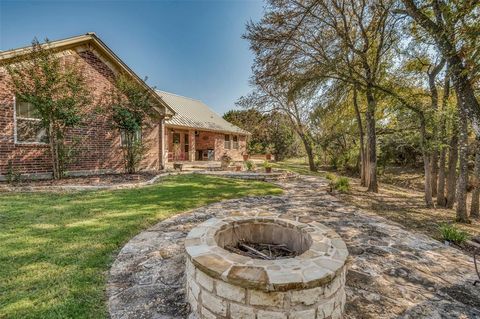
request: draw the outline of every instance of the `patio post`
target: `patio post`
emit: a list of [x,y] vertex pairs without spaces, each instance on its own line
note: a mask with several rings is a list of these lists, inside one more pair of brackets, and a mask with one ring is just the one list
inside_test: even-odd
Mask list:
[[165,120],[163,117],[160,122],[160,155],[159,153],[160,161],[160,165],[162,169],[166,169],[166,160],[167,156],[166,151],[167,140],[168,136],[165,133]]
[[189,130],[189,140],[190,138],[189,145],[189,161],[195,161],[196,146],[195,145],[195,130]]

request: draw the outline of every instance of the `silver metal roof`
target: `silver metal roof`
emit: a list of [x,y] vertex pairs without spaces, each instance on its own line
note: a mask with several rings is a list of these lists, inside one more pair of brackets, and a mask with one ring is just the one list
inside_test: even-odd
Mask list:
[[157,94],[177,113],[171,118],[165,121],[167,125],[171,125],[201,130],[205,130],[241,134],[250,134],[250,133],[230,123],[217,114],[201,101],[167,92],[156,90]]

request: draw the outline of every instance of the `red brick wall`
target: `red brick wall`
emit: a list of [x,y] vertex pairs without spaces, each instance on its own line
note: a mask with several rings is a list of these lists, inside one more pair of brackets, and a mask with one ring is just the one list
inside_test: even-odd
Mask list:
[[[111,128],[106,117],[94,111],[106,91],[112,87],[111,80],[113,76],[113,70],[91,51],[80,52],[68,51],[72,54],[63,57],[68,61],[75,59],[84,72],[91,90],[94,100],[90,108],[83,110],[84,124],[67,132],[67,141],[77,141],[75,160],[67,167],[67,171],[86,171],[109,170],[119,171],[123,169],[122,152],[119,133]],[[13,115],[14,101],[12,92],[8,86],[8,76],[5,71],[0,70],[0,175],[6,175],[10,162],[13,166],[13,170],[17,173],[44,173],[51,172],[51,160],[48,145],[20,144],[14,144],[14,130]],[[142,169],[159,169],[159,125],[152,123],[146,126],[142,134],[148,150],[142,165]]]
[[[225,134],[221,133],[205,131],[199,131],[199,135],[195,136],[195,141],[194,145],[195,151],[213,149],[215,152],[215,160],[220,160],[221,157],[225,152],[235,160],[242,160],[242,156],[246,149],[246,136],[239,136],[239,149],[233,149],[233,142],[230,150],[226,150],[224,146],[224,138]],[[171,151],[173,150],[172,136],[172,128],[168,126],[166,132],[168,140],[168,150]],[[180,129],[174,128],[173,131],[181,133],[181,144],[183,148],[183,142],[184,134],[189,132],[187,129]],[[233,141],[233,137],[231,136],[231,141]],[[194,133],[193,129],[191,132]]]

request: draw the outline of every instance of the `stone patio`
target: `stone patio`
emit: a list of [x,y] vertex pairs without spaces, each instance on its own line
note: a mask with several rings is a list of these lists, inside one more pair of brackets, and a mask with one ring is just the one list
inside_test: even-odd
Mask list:
[[184,240],[190,229],[211,217],[226,217],[234,213],[247,212],[253,216],[267,212],[279,215],[283,218],[304,222],[317,221],[335,230],[344,240],[350,253],[346,287],[347,298],[345,318],[480,318],[480,287],[475,287],[471,284],[476,280],[472,259],[460,251],[447,246],[424,235],[410,232],[399,225],[378,216],[344,204],[326,192],[327,184],[323,179],[315,177],[302,177],[295,179],[275,182],[286,190],[283,196],[251,197],[220,202],[178,215],[159,223],[138,235],[125,245],[118,255],[110,271],[107,288],[109,312],[112,318],[187,318],[190,312],[185,297],[185,261]]

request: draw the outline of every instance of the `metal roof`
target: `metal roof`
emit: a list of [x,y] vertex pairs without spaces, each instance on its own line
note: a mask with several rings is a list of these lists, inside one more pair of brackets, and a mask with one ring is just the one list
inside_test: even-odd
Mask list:
[[167,92],[156,90],[157,94],[174,110],[176,114],[165,122],[168,125],[213,131],[243,134],[249,135],[250,133],[230,123],[217,114],[201,101]]

